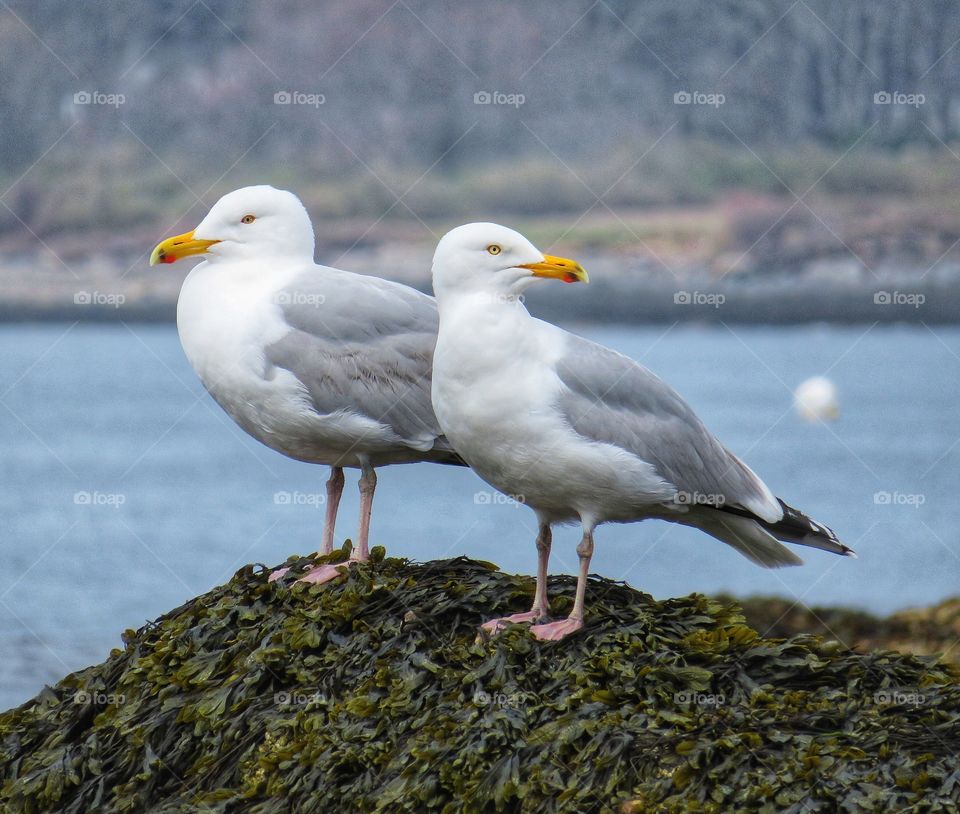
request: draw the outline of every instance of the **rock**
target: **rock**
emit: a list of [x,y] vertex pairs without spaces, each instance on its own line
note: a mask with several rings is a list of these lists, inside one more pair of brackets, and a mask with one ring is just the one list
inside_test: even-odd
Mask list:
[[960,668],[960,597],[947,599],[930,608],[914,608],[897,612],[883,619],[862,611],[840,608],[807,607],[790,600],[773,597],[757,597],[740,601],[747,623],[765,635],[784,637],[804,633],[815,633],[828,638],[839,638],[861,652],[884,648],[917,655],[941,655],[940,659]]
[[[267,581],[270,568],[247,566],[221,586],[124,636],[124,644],[103,663],[70,675],[20,707],[0,715],[0,810],[7,812],[254,812],[702,812],[955,811],[960,789],[955,753],[960,743],[960,676],[954,666],[882,650],[861,654],[811,636],[769,640],[747,625],[736,606],[697,595],[661,601],[610,580],[590,579],[586,628],[558,643],[539,643],[519,625],[488,642],[476,643],[477,626],[485,619],[528,608],[534,580],[502,573],[489,564],[462,558],[419,564],[388,558],[351,571],[327,586]],[[565,614],[573,600],[573,578],[551,579],[554,614]]]

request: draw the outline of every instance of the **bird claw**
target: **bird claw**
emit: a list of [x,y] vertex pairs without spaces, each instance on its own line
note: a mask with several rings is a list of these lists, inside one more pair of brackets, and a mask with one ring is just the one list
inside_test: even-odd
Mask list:
[[353,564],[353,559],[345,563],[329,564],[318,565],[313,568],[297,581],[313,584],[320,584],[328,582],[334,579],[344,573],[343,569]]
[[[300,582],[304,582],[312,584],[320,584],[328,582],[339,576],[343,571],[342,569],[354,563],[356,561],[351,559],[346,562],[331,564],[323,564],[315,566],[296,581]],[[284,567],[272,572],[267,581],[272,582],[279,580],[290,571],[290,567]]]
[[506,628],[508,624],[518,624],[534,622],[542,618],[543,614],[539,611],[532,610],[527,612],[514,614],[505,617],[493,619],[486,622],[480,626],[483,631],[492,636],[501,632]]
[[567,618],[563,620],[547,623],[534,625],[529,629],[537,639],[543,641],[555,641],[559,640],[583,627],[583,623],[582,619]]

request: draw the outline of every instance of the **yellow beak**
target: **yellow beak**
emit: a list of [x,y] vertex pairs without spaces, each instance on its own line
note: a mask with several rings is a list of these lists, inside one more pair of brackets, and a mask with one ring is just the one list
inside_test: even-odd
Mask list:
[[156,246],[150,256],[150,265],[152,266],[162,263],[169,264],[188,256],[205,254],[209,247],[221,241],[218,240],[206,240],[194,238],[194,231],[186,233],[168,238]]
[[585,283],[589,283],[588,273],[574,260],[548,255],[544,255],[543,261],[538,263],[525,264],[518,267],[531,270],[534,276],[541,277],[559,279],[567,283],[573,283],[579,281]]

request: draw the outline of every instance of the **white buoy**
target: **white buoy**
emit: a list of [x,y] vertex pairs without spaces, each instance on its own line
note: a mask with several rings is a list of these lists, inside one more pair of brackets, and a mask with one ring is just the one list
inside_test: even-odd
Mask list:
[[822,376],[815,376],[804,381],[797,388],[794,395],[794,405],[799,415],[806,421],[827,421],[836,420],[840,414],[836,388],[832,381]]

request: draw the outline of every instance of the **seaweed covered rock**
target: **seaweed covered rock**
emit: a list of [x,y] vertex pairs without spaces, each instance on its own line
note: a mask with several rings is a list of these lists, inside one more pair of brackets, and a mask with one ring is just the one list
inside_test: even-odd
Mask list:
[[[0,810],[14,812],[254,812],[802,812],[956,811],[960,792],[960,690],[956,668],[923,658],[887,652],[860,654],[819,638],[765,639],[744,623],[738,608],[697,595],[659,602],[620,583],[591,578],[587,627],[561,642],[539,643],[521,626],[490,640],[476,640],[480,621],[529,607],[534,582],[464,558],[420,564],[384,558],[380,555],[326,586],[267,582],[268,570],[247,565],[228,582],[124,637],[125,646],[100,664],[70,675],[23,706],[0,715]],[[563,614],[572,603],[573,579],[551,579],[555,614]]]
[[748,624],[766,636],[787,637],[801,633],[814,633],[843,640],[859,651],[869,651],[880,647],[920,655],[940,655],[944,660],[960,666],[960,597],[949,598],[931,607],[913,608],[896,612],[887,617],[878,617],[862,611],[846,608],[807,607],[794,601],[777,597],[753,597],[739,602]]

